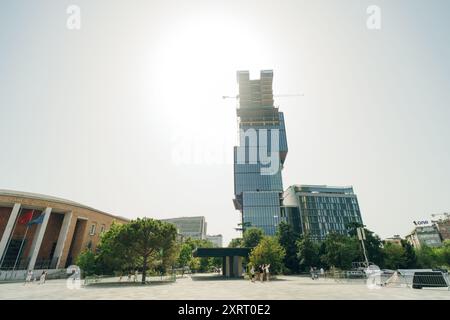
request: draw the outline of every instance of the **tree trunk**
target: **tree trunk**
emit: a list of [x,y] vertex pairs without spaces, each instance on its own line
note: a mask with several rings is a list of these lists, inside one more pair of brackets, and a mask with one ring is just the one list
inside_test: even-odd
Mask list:
[[147,256],[144,256],[143,263],[142,281],[142,284],[145,284],[146,283],[146,279],[147,265],[147,258],[148,260]]

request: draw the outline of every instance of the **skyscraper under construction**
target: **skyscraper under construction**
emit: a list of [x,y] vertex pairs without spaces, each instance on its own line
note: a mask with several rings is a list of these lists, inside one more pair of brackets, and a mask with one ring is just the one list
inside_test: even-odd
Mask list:
[[237,78],[239,89],[239,103],[237,111],[240,144],[234,148],[234,178],[235,196],[234,203],[236,209],[241,211],[243,228],[254,227],[263,229],[266,235],[274,235],[279,223],[286,219],[282,217],[281,206],[283,187],[281,171],[288,151],[283,113],[274,106],[273,91],[272,87],[273,81],[273,70],[263,70],[260,74],[260,80],[251,80],[248,71],[237,71]]

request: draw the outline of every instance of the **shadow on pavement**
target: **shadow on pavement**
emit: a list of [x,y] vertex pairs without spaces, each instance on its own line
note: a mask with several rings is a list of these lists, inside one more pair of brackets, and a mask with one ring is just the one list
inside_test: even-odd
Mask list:
[[145,284],[143,284],[139,282],[134,283],[130,282],[110,282],[96,283],[92,283],[88,285],[85,285],[84,288],[110,288],[131,287],[145,287],[156,286],[173,284],[175,282],[171,281],[157,281],[153,282],[148,282]]
[[[220,275],[191,275],[191,279],[194,281],[242,281],[246,281],[250,282],[250,280],[243,277],[239,278],[230,278]],[[275,282],[284,281],[290,281],[286,279],[273,278],[268,282],[277,281]],[[258,282],[260,281],[255,281]]]

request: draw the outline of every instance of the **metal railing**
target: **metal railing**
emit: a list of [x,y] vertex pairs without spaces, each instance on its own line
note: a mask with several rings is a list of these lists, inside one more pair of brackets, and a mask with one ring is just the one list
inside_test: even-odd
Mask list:
[[[84,285],[88,286],[90,285],[102,283],[103,284],[140,284],[141,280],[142,274],[139,274],[135,277],[133,274],[131,277],[125,276],[122,277],[102,275],[93,275],[84,277]],[[159,275],[155,276],[155,275],[146,276],[146,283],[153,283],[176,282],[177,273],[172,273],[167,275]]]
[[3,260],[1,266],[0,265],[0,270],[6,271],[19,270],[26,270],[28,267],[30,260],[29,258],[23,258],[18,260],[14,259],[7,259]]
[[[29,268],[30,258],[23,258],[18,260],[14,259],[4,259],[0,267],[0,270],[7,271],[22,270],[26,270]],[[57,257],[51,259],[37,259],[35,263],[34,270],[41,270],[56,269],[59,258]]]

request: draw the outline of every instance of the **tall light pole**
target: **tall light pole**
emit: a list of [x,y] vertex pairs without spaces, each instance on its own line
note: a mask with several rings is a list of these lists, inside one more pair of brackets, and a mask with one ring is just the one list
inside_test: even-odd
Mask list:
[[369,267],[369,263],[368,259],[364,242],[364,240],[366,240],[365,232],[363,227],[358,227],[357,230],[358,238],[361,242],[364,256],[367,269]]

